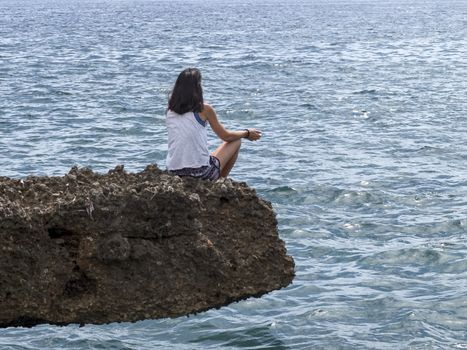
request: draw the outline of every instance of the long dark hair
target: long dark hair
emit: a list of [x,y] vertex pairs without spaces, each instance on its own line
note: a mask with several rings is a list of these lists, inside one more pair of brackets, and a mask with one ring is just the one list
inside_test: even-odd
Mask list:
[[196,112],[198,113],[202,111],[204,106],[203,93],[201,85],[201,72],[195,68],[187,68],[180,73],[177,79],[169,99],[168,108],[178,114],[183,114],[189,112]]

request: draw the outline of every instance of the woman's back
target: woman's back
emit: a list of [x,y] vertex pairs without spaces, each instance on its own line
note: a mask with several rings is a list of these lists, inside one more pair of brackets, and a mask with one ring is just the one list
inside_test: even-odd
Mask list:
[[168,109],[166,119],[166,123],[168,131],[168,151],[166,165],[168,170],[176,170],[184,168],[196,168],[209,165],[210,155],[207,146],[207,136],[206,123],[197,113],[189,112],[180,115]]

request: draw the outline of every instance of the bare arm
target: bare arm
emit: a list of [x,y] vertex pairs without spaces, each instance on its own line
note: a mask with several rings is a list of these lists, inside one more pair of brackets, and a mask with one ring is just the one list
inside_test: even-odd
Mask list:
[[209,121],[210,125],[213,130],[218,136],[221,140],[228,142],[234,141],[243,138],[247,138],[252,141],[257,140],[261,137],[261,132],[253,128],[240,131],[232,131],[225,128],[219,121],[216,113],[214,109],[209,105],[205,103],[203,111],[199,114]]

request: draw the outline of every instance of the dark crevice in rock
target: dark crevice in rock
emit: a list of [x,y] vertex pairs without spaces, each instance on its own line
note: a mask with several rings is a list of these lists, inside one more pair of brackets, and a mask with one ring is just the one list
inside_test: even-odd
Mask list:
[[88,294],[92,294],[96,292],[97,288],[97,284],[95,280],[89,278],[83,271],[79,271],[79,267],[75,266],[74,270],[78,272],[78,276],[74,278],[69,280],[66,284],[64,290],[64,296],[71,298],[78,297]]
[[47,231],[50,238],[52,239],[56,239],[61,238],[65,236],[72,236],[73,234],[71,231],[65,228],[57,227],[49,227]]

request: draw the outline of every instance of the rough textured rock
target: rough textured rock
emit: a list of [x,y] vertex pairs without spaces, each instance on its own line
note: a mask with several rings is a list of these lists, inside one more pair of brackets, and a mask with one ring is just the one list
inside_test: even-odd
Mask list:
[[292,258],[287,256],[283,241],[278,238],[277,224],[271,204],[257,197],[255,191],[245,184],[224,180],[213,183],[168,175],[151,165],[142,172],[134,174],[126,173],[120,165],[105,175],[97,174],[87,169],[73,168],[65,177],[29,177],[23,180],[0,178],[0,327],[15,326],[30,326],[42,323],[62,324],[75,323],[104,323],[179,316],[214,308],[252,296],[257,296],[287,286],[294,278],[294,264]]

